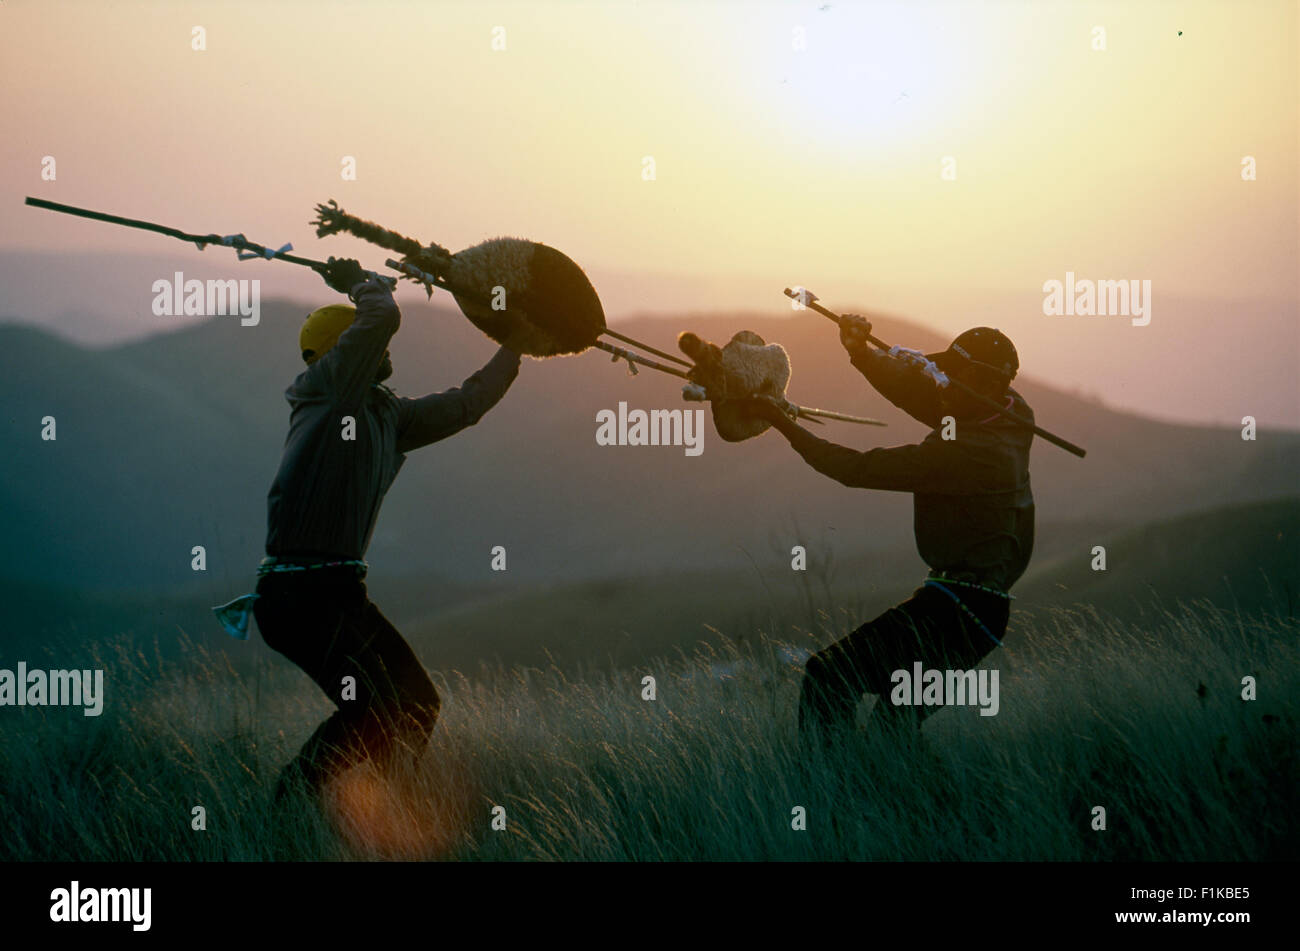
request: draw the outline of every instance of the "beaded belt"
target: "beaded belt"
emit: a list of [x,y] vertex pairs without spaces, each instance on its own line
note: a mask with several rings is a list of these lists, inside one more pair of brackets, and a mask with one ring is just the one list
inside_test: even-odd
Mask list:
[[1015,599],[1010,594],[1001,590],[973,582],[947,578],[940,575],[932,575],[928,580],[932,580],[947,585],[958,585],[979,590],[986,593],[995,595],[1008,600]]
[[305,571],[319,568],[354,567],[359,578],[363,577],[368,569],[368,564],[364,560],[356,559],[325,561],[316,561],[282,558],[268,556],[263,558],[257,570],[257,574],[259,578],[272,573]]
[[944,593],[998,646],[1002,646],[1002,642],[995,636],[978,616],[953,592],[945,585],[956,584],[971,587],[997,595],[1009,600],[1012,596],[1006,593],[971,582],[961,582],[943,578],[930,577],[923,583]]

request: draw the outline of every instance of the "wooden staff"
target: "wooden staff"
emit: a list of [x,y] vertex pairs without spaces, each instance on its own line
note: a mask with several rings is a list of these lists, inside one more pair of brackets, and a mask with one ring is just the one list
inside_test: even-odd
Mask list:
[[[1036,425],[1030,421],[1012,412],[991,399],[951,376],[947,376],[949,384],[1003,416],[1023,426],[1030,428],[1036,435],[1082,459],[1086,454],[1086,450]],[[788,297],[834,321],[839,326],[844,318],[819,304],[817,296],[803,287],[796,291],[785,287],[784,294]],[[888,351],[890,346],[868,332],[866,340],[881,350]]]
[[[24,202],[29,206],[160,234],[195,244],[202,251],[210,244],[230,247],[235,250],[241,261],[257,257],[269,260],[281,260],[296,265],[308,267],[323,275],[328,263],[287,253],[292,249],[292,244],[286,244],[277,250],[248,240],[241,234],[223,236],[215,233],[207,234],[193,234],[184,232],[179,229],[150,222],[118,216],[31,197],[27,197]],[[381,280],[395,287],[396,279],[376,275]]]

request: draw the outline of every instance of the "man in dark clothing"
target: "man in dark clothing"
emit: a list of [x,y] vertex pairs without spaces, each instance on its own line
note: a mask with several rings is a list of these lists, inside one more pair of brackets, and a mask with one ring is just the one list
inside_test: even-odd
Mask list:
[[960,335],[944,353],[926,355],[896,348],[889,354],[872,349],[866,340],[871,324],[853,314],[841,322],[841,340],[853,364],[884,397],[933,430],[918,444],[858,452],[811,435],[769,402],[752,401],[753,410],[771,421],[812,468],[848,486],[913,493],[916,548],[930,569],[926,582],[908,599],[808,659],[799,704],[799,731],[825,737],[850,728],[863,693],[879,694],[871,721],[908,736],[931,711],[922,705],[894,705],[889,699],[893,671],[910,671],[917,660],[927,669],[970,669],[1002,641],[1009,615],[1009,589],[1026,569],[1033,547],[1034,511],[1028,468],[1032,430],[995,413],[951,386],[940,386],[950,375],[1031,422],[1032,410],[1009,384],[1018,370],[1018,359],[1010,340],[992,328],[976,328]]
[[327,780],[368,758],[383,772],[390,770],[401,747],[416,759],[426,746],[439,710],[439,696],[414,652],[366,595],[364,558],[383,498],[410,451],[448,437],[477,422],[505,393],[518,373],[519,356],[504,348],[459,387],[415,399],[399,397],[381,383],[393,372],[387,348],[400,323],[400,312],[387,285],[352,261],[331,261],[324,278],[333,289],[347,293],[357,308],[334,304],[310,314],[299,337],[307,367],[285,391],[292,412],[281,463],[268,497],[268,538],[253,611],[265,642],[303,669],[338,706],[282,774],[275,795],[280,802],[293,787],[319,794]]

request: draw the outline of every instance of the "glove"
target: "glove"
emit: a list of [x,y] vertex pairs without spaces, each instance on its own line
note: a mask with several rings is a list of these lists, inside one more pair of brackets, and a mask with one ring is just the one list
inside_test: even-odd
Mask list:
[[939,386],[946,387],[949,383],[948,377],[939,368],[936,364],[929,360],[922,351],[893,345],[888,352],[891,357],[899,358],[905,365],[916,368],[925,375],[929,377]]
[[891,357],[899,358],[905,362],[923,367],[927,362],[926,356],[923,351],[909,348],[905,348],[897,345],[893,345],[888,352]]
[[849,314],[842,317],[840,321],[840,338],[842,346],[852,355],[867,349],[869,345],[867,338],[872,328],[871,322],[859,315]]
[[323,278],[328,286],[339,293],[348,294],[356,284],[366,282],[372,275],[363,269],[358,261],[354,259],[338,259],[330,256],[325,267],[321,272]]

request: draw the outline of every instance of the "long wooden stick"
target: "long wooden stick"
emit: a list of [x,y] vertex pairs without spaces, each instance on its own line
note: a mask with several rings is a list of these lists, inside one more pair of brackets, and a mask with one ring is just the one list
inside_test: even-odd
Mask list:
[[607,327],[602,334],[632,345],[670,361],[689,368],[693,366],[691,362],[656,348],[615,331]]
[[807,407],[795,404],[800,416],[817,417],[861,424],[885,427],[888,423],[877,419],[857,416]]
[[324,262],[277,251],[247,239],[242,235],[223,236],[215,233],[205,235],[186,233],[179,229],[150,222],[118,216],[31,197],[27,197],[24,202],[29,206],[160,234],[195,244],[201,250],[211,244],[231,247],[238,251],[245,250],[264,258],[281,260],[322,272],[328,265]]
[[615,360],[623,359],[635,364],[639,364],[686,380],[690,379],[686,372],[659,363],[605,341],[598,340],[592,343],[593,347],[612,354]]
[[[1014,413],[955,378],[948,376],[949,384],[1003,416],[1023,426],[1030,428],[1038,436],[1081,458],[1085,457],[1086,450],[1040,427],[1028,420]],[[784,294],[788,297],[832,320],[838,325],[842,322],[842,317],[817,303],[817,296],[804,289],[797,291],[785,287]],[[866,340],[881,350],[888,351],[890,346],[868,332]]]

